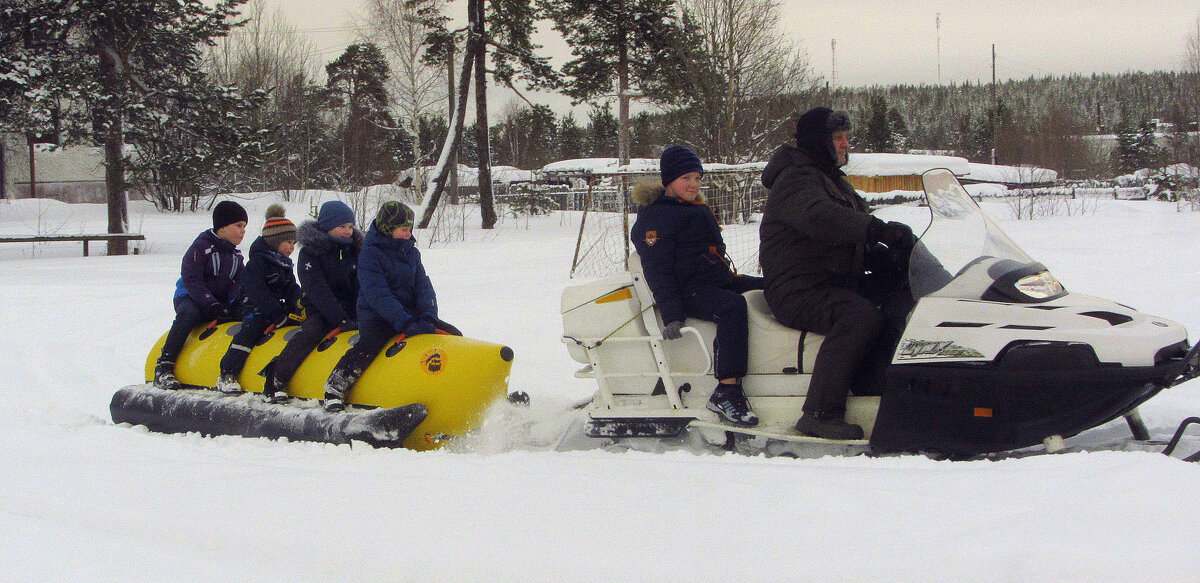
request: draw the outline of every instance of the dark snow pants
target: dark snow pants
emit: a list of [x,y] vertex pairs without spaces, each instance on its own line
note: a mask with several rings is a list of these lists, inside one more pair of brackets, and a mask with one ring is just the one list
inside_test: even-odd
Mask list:
[[251,350],[259,343],[270,324],[261,314],[252,313],[243,320],[239,329],[235,334],[230,346],[220,363],[220,375],[239,376]]
[[884,388],[885,373],[896,345],[902,335],[906,316],[914,304],[908,286],[892,278],[873,278],[853,287],[823,285],[792,293],[782,298],[768,296],[768,302],[776,318],[787,326],[824,335],[824,340],[816,359],[803,408],[804,412],[840,414],[844,412],[847,397],[852,389],[859,395],[881,394]]
[[287,385],[305,359],[324,339],[337,325],[326,321],[316,310],[309,310],[306,318],[301,324],[299,329],[287,343],[272,365],[265,385],[269,392],[285,392]]
[[741,294],[747,291],[763,288],[763,278],[748,276],[735,277],[732,283],[724,287],[703,286],[684,292],[683,303],[687,316],[716,323],[717,329],[714,342],[715,376],[718,380],[741,378],[747,374],[748,346],[748,317],[746,300]]
[[159,363],[174,363],[186,342],[188,336],[193,329],[203,323],[205,317],[203,311],[191,297],[185,295],[174,299],[174,304],[176,315],[164,342],[161,355],[158,360]]
[[[376,316],[360,321],[358,340],[356,344],[347,351],[335,366],[325,386],[325,398],[345,398],[350,389],[392,337],[400,333],[388,322]],[[451,334],[461,336],[457,328],[441,320],[435,320],[436,327]]]

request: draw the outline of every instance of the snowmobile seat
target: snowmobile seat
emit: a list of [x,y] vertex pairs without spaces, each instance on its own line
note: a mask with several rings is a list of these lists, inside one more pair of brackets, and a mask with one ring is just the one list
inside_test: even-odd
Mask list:
[[821,335],[791,328],[780,323],[776,320],[767,304],[763,290],[753,290],[743,294],[747,302],[749,330],[749,351],[748,374],[810,374],[823,339]]

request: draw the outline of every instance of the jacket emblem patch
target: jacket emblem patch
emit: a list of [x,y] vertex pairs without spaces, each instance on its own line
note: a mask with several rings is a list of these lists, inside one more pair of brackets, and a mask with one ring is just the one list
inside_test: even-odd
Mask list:
[[647,231],[644,238],[645,242],[649,247],[655,245],[658,240],[657,231]]

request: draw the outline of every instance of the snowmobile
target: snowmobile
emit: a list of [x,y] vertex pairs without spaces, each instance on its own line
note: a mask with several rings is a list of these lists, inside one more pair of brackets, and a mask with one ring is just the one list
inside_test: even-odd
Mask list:
[[408,338],[398,335],[382,349],[347,395],[348,411],[327,414],[317,401],[324,396],[324,385],[338,359],[358,340],[358,332],[333,332],[305,359],[286,388],[295,399],[289,404],[266,404],[254,393],[262,391],[268,369],[298,327],[270,331],[251,351],[238,381],[250,393],[232,396],[212,390],[219,373],[219,364],[241,323],[211,324],[193,329],[176,361],[176,375],[185,390],[160,390],[151,385],[155,363],[166,335],[149,351],[145,371],[147,384],[126,387],[116,392],[109,407],[114,422],[144,425],[157,432],[197,432],[207,435],[235,435],[337,443],[360,441],[377,446],[425,450],[438,448],[479,426],[489,406],[505,397],[514,353],[509,347],[459,336],[428,334]]
[[984,213],[949,170],[935,168],[922,176],[930,220],[909,258],[908,279],[915,303],[884,373],[884,386],[873,394],[848,397],[846,420],[865,428],[862,440],[835,441],[800,435],[794,429],[823,337],[781,325],[772,315],[761,291],[745,292],[749,315],[749,374],[742,379],[747,398],[762,422],[752,429],[726,425],[704,407],[715,385],[711,350],[716,325],[689,318],[682,339],[664,340],[661,321],[635,253],[627,261],[628,271],[564,289],[561,300],[565,344],[570,355],[584,366],[575,376],[596,380],[597,390],[584,409],[586,436],[599,439],[676,438],[694,430],[710,444],[776,455],[918,452],[943,456],[968,457],[1044,445],[1050,450],[1062,448],[1062,439],[1124,416],[1138,439],[1149,438],[1135,408],[1162,390],[1198,374],[1197,348],[1189,348],[1187,331],[1180,324],[1142,313],[1118,303],[1067,291],[1044,266],[1026,254]]

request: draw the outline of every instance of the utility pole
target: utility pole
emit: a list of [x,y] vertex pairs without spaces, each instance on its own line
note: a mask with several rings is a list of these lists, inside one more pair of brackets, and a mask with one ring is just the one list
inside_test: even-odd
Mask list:
[[991,95],[992,106],[991,123],[991,138],[992,142],[991,155],[991,164],[995,165],[997,163],[996,140],[996,132],[998,124],[997,119],[999,113],[996,98],[996,50],[994,42],[992,45],[992,72]]

